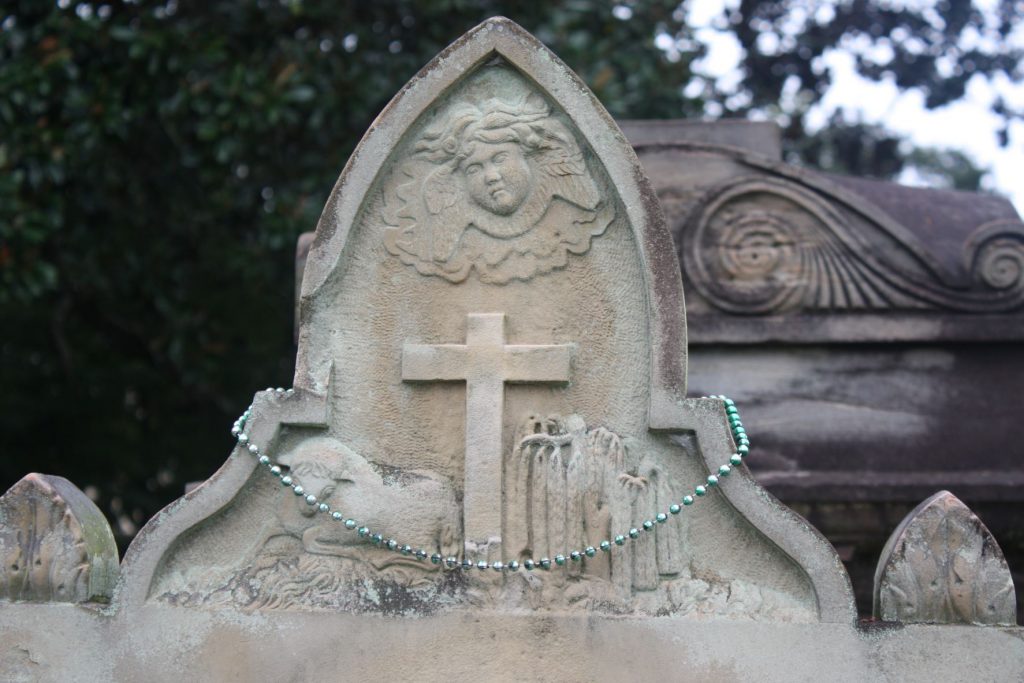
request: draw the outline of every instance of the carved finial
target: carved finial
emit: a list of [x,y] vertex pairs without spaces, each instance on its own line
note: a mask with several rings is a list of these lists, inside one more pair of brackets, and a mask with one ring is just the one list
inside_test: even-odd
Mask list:
[[105,601],[110,598],[119,572],[117,547],[106,519],[93,502],[71,482],[61,477],[34,473],[26,475],[0,498],[0,599],[31,601],[83,602],[92,600]]
[[876,570],[874,586],[874,616],[880,620],[910,623],[958,623],[1014,625],[1016,608],[1013,581],[1002,552],[991,533],[971,510],[948,491],[940,491],[923,502],[905,517],[887,541]]

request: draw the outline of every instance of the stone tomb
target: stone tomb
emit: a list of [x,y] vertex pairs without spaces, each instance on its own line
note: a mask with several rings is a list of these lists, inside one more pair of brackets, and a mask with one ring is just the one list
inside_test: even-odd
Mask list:
[[[849,580],[835,551],[816,530],[757,486],[742,463],[745,435],[725,400],[686,398],[686,341],[681,280],[674,249],[657,201],[626,139],[582,82],[536,40],[508,20],[494,18],[468,33],[418,74],[382,113],[352,156],[325,208],[304,271],[294,389],[261,391],[236,427],[239,445],[215,475],[149,521],[125,556],[112,595],[42,604],[14,600],[0,608],[0,673],[13,680],[266,680],[439,678],[805,680],[931,679],[937,676],[1008,681],[1024,674],[1024,645],[1020,629],[953,625],[858,629]],[[881,601],[898,602],[900,581],[913,576],[914,544],[943,524],[908,525],[891,544],[893,578],[883,569]],[[1005,591],[1005,564],[988,566],[966,621],[1005,623],[985,616],[988,585]],[[26,535],[14,514],[1,518],[4,559],[21,550]],[[19,510],[25,497],[12,490],[5,504]],[[84,546],[82,558],[104,554]]]

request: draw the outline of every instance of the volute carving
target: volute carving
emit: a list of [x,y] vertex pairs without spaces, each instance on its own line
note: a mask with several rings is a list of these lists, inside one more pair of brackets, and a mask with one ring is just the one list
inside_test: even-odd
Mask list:
[[867,239],[838,211],[813,192],[792,181],[764,176],[747,177],[718,186],[687,219],[682,254],[687,274],[702,295],[716,307],[738,314],[764,315],[800,311],[852,310],[947,310],[970,313],[1001,312],[1014,309],[1024,304],[1024,227],[1019,222],[999,221],[980,227],[965,245],[965,259],[975,284],[970,288],[956,287],[942,281],[925,266],[915,269],[898,264],[922,261],[914,248],[893,238],[904,252],[899,259],[887,257],[886,248]]

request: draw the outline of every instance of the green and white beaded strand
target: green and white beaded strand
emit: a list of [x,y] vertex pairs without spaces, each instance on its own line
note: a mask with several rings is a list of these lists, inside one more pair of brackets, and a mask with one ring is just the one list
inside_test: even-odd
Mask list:
[[[594,557],[600,552],[609,553],[614,546],[624,546],[628,540],[634,540],[675,516],[719,485],[721,478],[729,476],[735,467],[740,465],[750,452],[750,442],[742,423],[738,409],[733,401],[723,395],[709,397],[723,400],[736,448],[728,463],[722,464],[689,494],[659,513],[652,519],[644,520],[641,525],[602,541],[597,545],[558,554],[552,559],[544,556],[538,560],[529,557],[521,562],[512,559],[506,563],[499,561],[489,563],[482,560],[475,563],[468,559],[429,553],[424,548],[416,549],[393,538],[387,538],[343,514],[318,498],[287,474],[253,443],[244,430],[253,410],[251,405],[234,423],[231,432],[240,446],[244,448],[296,495],[304,498],[306,504],[327,515],[372,544],[424,561],[428,559],[434,564],[450,569],[508,571],[515,572],[521,567],[529,571],[536,569],[549,570],[554,566],[563,566],[572,562],[583,562],[585,558]],[[279,394],[290,394],[294,390],[267,389]]]

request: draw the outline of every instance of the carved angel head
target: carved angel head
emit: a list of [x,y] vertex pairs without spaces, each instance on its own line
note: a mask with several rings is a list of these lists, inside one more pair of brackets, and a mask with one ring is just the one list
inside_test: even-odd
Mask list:
[[562,124],[552,117],[549,107],[540,97],[531,96],[514,103],[494,98],[478,104],[460,103],[444,116],[439,124],[427,130],[415,148],[415,152],[440,166],[423,185],[424,199],[431,214],[436,215],[457,203],[461,192],[477,206],[495,215],[506,216],[513,214],[525,203],[542,179],[535,176],[537,172],[559,175],[580,175],[585,171],[577,144]]
[[565,265],[568,253],[584,254],[593,236],[602,234],[614,216],[614,210],[601,197],[575,134],[539,93],[515,98],[462,98],[437,111],[433,122],[415,140],[411,151],[394,176],[393,194],[384,202],[385,244],[389,251],[424,274],[437,275],[456,283],[464,280],[475,267],[482,281],[501,284],[515,278],[523,280]]

